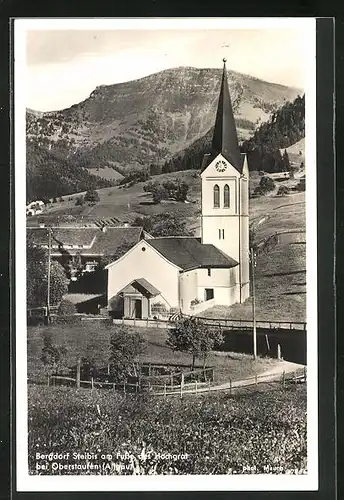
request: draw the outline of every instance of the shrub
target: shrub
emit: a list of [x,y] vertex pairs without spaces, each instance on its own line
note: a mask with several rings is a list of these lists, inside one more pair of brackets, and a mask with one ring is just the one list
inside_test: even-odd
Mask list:
[[85,202],[89,202],[94,203],[99,201],[99,195],[97,191],[93,189],[91,189],[86,192],[84,199]]
[[70,316],[76,314],[77,312],[76,306],[70,301],[66,299],[63,299],[60,304],[58,310],[58,314],[61,316]]
[[43,346],[41,356],[41,360],[45,366],[45,370],[48,374],[52,374],[55,371],[65,368],[65,364],[67,349],[65,346],[54,346],[52,339],[52,335],[50,331],[45,331],[43,334]]
[[196,298],[192,300],[191,301],[190,303],[191,307],[196,305],[202,303],[202,301],[200,299]]
[[267,176],[263,176],[260,181],[259,187],[262,194],[272,191],[275,189],[275,183],[273,179]]
[[82,206],[84,203],[84,198],[81,196],[79,196],[76,200],[75,205],[78,206]]
[[126,381],[132,374],[133,363],[134,363],[136,357],[144,351],[145,345],[145,341],[139,333],[133,332],[130,328],[123,326],[119,326],[112,332],[110,342],[110,374],[113,375],[115,381],[118,382]]
[[306,184],[305,179],[301,179],[297,185],[296,186],[296,190],[299,191],[305,191],[306,187]]

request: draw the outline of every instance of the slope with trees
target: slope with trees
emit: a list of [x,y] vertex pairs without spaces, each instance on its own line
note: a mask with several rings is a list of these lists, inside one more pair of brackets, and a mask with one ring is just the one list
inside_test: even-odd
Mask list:
[[[292,102],[287,102],[279,109],[272,114],[269,120],[261,124],[250,139],[243,141],[240,147],[241,151],[247,153],[250,170],[263,170],[267,172],[276,172],[288,170],[290,166],[289,158],[286,149],[301,139],[305,137],[305,95],[299,96]],[[205,135],[194,142],[187,148],[173,156],[172,158],[165,162],[161,169],[161,173],[173,172],[190,169],[199,169],[204,155],[211,150],[212,128]],[[280,149],[285,149],[282,156]]]
[[89,173],[86,169],[79,166],[70,160],[65,159],[41,146],[28,142],[27,145],[26,176],[27,200],[56,198],[68,194],[100,188],[113,186],[113,182],[103,179],[98,176]]

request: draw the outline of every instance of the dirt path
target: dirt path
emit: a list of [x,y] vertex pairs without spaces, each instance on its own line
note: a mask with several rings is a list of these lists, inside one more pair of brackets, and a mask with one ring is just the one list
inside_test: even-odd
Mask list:
[[[289,374],[295,371],[299,371],[303,369],[304,365],[286,361],[281,361],[274,366],[257,376],[257,383],[268,383],[277,380],[281,377],[282,373]],[[206,387],[201,387],[197,390],[197,394],[202,393],[206,393],[219,391],[230,390],[240,387],[254,385],[256,381],[256,377],[255,376],[231,382],[229,381],[214,386]],[[196,394],[195,389],[191,388],[190,390],[184,390],[182,394]],[[181,391],[174,391],[172,392],[167,392],[166,395],[179,394]],[[163,395],[163,393],[159,393],[158,395]]]

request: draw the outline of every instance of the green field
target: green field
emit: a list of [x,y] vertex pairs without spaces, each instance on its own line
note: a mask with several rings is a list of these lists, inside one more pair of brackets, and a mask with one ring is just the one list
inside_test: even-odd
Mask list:
[[[168,179],[183,179],[189,186],[188,200],[190,203],[167,201],[157,205],[152,204],[150,194],[143,191],[144,182],[138,183],[130,187],[116,186],[98,190],[100,201],[94,206],[85,205],[81,207],[74,205],[77,197],[85,193],[79,193],[63,197],[63,202],[59,201],[48,206],[39,218],[52,221],[56,221],[58,217],[68,215],[90,221],[102,218],[116,217],[129,222],[139,215],[151,215],[163,212],[174,212],[182,219],[187,219],[189,227],[195,230],[195,235],[200,235],[200,221],[201,181],[198,170],[185,171],[159,175],[152,178],[156,181],[161,182]],[[259,227],[259,237],[265,237],[267,233],[272,233],[276,230],[285,230],[291,228],[304,228],[304,193],[297,193],[282,197],[271,195],[250,199],[250,223],[255,226],[264,216],[268,221]],[[260,176],[253,171],[250,175],[250,189],[252,190],[259,184]],[[280,184],[296,183],[298,181],[287,181]],[[37,218],[31,217],[28,221],[35,222]],[[289,205],[289,209],[279,209],[285,205]]]
[[[66,366],[75,366],[77,361],[78,357],[91,357],[99,368],[108,364],[110,334],[117,326],[105,326],[95,322],[88,321],[78,325],[64,325],[28,327],[27,338],[28,372],[28,379],[38,382],[46,382],[47,376],[45,367],[40,358],[43,345],[43,334],[48,331],[52,336],[53,345],[65,347],[67,351],[65,362]],[[259,358],[254,361],[250,355],[234,353],[210,353],[207,360],[207,366],[215,366],[215,380],[221,381],[241,379],[261,373],[276,364],[278,360],[267,358]],[[139,360],[154,363],[178,363],[190,365],[193,360],[189,354],[181,352],[175,352],[166,345],[167,334],[165,330],[158,328],[139,328],[138,331],[146,341],[146,351],[140,355]],[[201,360],[196,360],[196,364],[203,366]]]
[[[280,236],[277,244],[273,244],[257,257],[256,278],[256,319],[263,321],[306,321],[306,244],[305,221],[305,193],[299,193],[281,197],[267,196],[251,200],[250,209],[251,213],[250,222],[255,231],[255,240],[259,243],[275,233],[292,232]],[[230,307],[216,306],[199,315],[216,318],[252,319],[252,302],[249,298],[244,304],[236,304]]]
[[101,166],[103,167],[95,168],[89,168],[87,169],[90,174],[96,175],[102,178],[109,180],[114,180],[114,181],[118,180],[123,179],[124,176],[116,170],[115,169],[108,166]]
[[[31,474],[105,474],[110,475],[181,474],[244,474],[267,473],[267,466],[270,474],[307,474],[306,392],[304,387],[291,387],[263,392],[252,392],[247,395],[231,396],[222,393],[181,399],[177,397],[160,398],[145,396],[124,396],[112,391],[29,386],[29,434],[29,469]],[[37,458],[37,454],[67,453],[71,455],[54,462],[61,464],[62,469],[54,469],[53,462],[45,459]],[[73,458],[73,453],[84,453],[94,454],[89,458]],[[74,466],[83,464],[85,469],[77,470]]]
[[100,200],[96,205],[90,206],[86,204],[83,206],[75,206],[76,198],[86,193],[78,193],[62,197],[64,201],[58,201],[46,207],[41,215],[28,218],[28,224],[36,224],[38,219],[47,222],[57,222],[58,218],[66,215],[75,217],[77,220],[90,221],[105,218],[115,217],[122,221],[132,222],[136,216],[151,215],[163,212],[170,212],[175,213],[182,219],[186,219],[188,223],[188,227],[192,228],[199,226],[200,206],[200,180],[198,172],[194,170],[189,171],[179,172],[168,174],[164,174],[152,177],[155,180],[161,182],[168,179],[173,179],[177,178],[185,180],[190,187],[188,197],[189,203],[166,201],[156,205],[152,204],[151,196],[143,191],[143,182],[138,183],[130,187],[118,186],[98,190]]

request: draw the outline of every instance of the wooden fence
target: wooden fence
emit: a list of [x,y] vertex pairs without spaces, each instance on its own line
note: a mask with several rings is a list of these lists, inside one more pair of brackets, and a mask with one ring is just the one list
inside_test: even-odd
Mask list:
[[[216,325],[226,329],[249,330],[253,329],[253,320],[247,320],[224,318],[210,318],[198,316],[196,317],[205,324],[210,325]],[[263,329],[277,329],[300,330],[306,330],[307,324],[306,322],[268,321],[256,321],[256,327]]]
[[[211,326],[218,326],[222,328],[245,331],[246,330],[252,330],[253,326],[253,320],[249,320],[225,318],[211,318],[200,316],[195,316],[205,324]],[[121,319],[113,319],[113,324],[120,324],[137,327],[173,328],[173,320],[159,319],[147,319],[123,318]],[[307,322],[283,321],[256,321],[256,328],[269,329],[298,330],[305,331],[307,327]],[[180,317],[190,317],[192,316],[184,314]]]
[[[37,316],[47,316],[48,313],[46,305],[45,307],[41,307],[29,308],[27,310],[27,315],[28,317]],[[58,312],[59,306],[57,305],[53,306],[50,306],[49,310],[50,312],[50,314],[55,314]]]
[[89,380],[81,380],[77,378],[54,375],[48,377],[48,386],[65,385],[94,389],[105,389],[122,392],[124,394],[130,394],[147,393],[156,396],[168,396],[172,395],[182,397],[186,395],[206,393],[222,391],[227,391],[230,395],[239,391],[257,391],[259,385],[272,385],[275,387],[286,387],[287,384],[294,383],[305,383],[307,379],[307,369],[304,367],[291,372],[286,372],[274,374],[264,374],[258,375],[237,381],[231,379],[219,385],[215,385],[210,379],[204,382],[195,381],[186,383],[182,374],[181,381],[179,385],[159,384],[154,384],[149,381],[145,383],[131,383],[123,382],[119,383],[109,382],[101,382],[93,379]]

